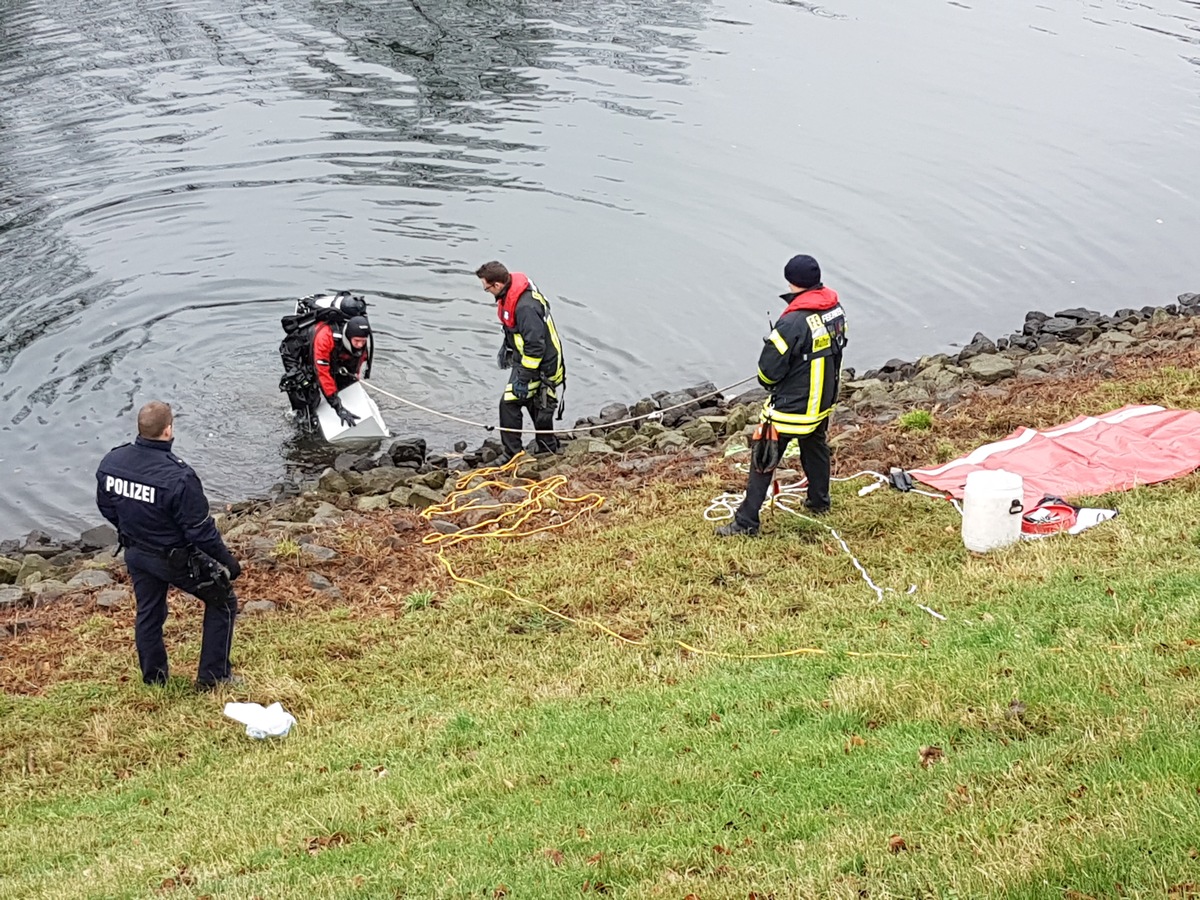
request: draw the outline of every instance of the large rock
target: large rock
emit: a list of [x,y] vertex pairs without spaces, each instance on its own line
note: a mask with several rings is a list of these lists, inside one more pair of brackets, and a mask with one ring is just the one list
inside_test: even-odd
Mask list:
[[431,471],[419,476],[412,482],[414,486],[423,486],[436,491],[442,489],[445,485],[448,479],[448,472],[443,469],[435,469]]
[[970,359],[981,355],[992,354],[996,352],[997,348],[996,344],[990,340],[987,336],[981,333],[977,333],[970,343],[963,347],[958,356],[959,361],[963,363]]
[[426,441],[419,437],[406,437],[396,441],[389,447],[388,452],[396,466],[406,463],[415,463],[419,465],[425,462],[427,447]]
[[898,403],[923,403],[929,400],[932,396],[930,390],[923,386],[918,384],[907,383],[900,385],[894,389],[891,395],[891,400]]
[[627,419],[630,415],[630,408],[624,404],[614,402],[606,405],[601,409],[598,418],[600,424],[607,424]]
[[1094,344],[1103,347],[1107,345],[1113,349],[1123,348],[1138,342],[1134,336],[1126,332],[1120,331],[1112,331],[1103,333],[1096,338]]
[[40,578],[52,571],[52,566],[40,556],[35,554],[25,554],[15,578],[16,584],[24,584],[33,576]]
[[14,586],[5,586],[0,588],[0,611],[24,605],[28,596],[23,588]]
[[337,599],[342,599],[343,595],[340,589],[327,578],[319,573],[311,572],[307,576],[308,584],[315,590]]
[[356,471],[355,466],[360,460],[364,458],[365,454],[352,452],[342,452],[337,455],[334,460],[333,467],[337,472],[344,473],[351,471]]
[[[363,456],[351,464],[351,472],[366,473],[379,467],[381,463],[371,456]],[[388,458],[388,466],[393,465],[392,461]]]
[[302,554],[309,559],[320,562],[326,562],[334,559],[338,557],[338,552],[330,548],[312,543],[304,543],[302,546]]
[[1056,354],[1045,352],[1039,352],[1023,359],[1020,364],[1021,372],[1033,370],[1044,372],[1049,371],[1061,362],[1061,358]]
[[664,411],[661,422],[667,427],[671,428],[683,421],[700,408],[694,399],[693,395],[685,391],[681,391],[667,394],[659,399],[660,407]]
[[696,420],[685,425],[681,430],[688,442],[697,446],[705,446],[717,443],[717,433],[709,422],[702,420]]
[[726,421],[724,431],[724,435],[734,435],[739,434],[752,419],[756,418],[756,414],[747,406],[738,406],[731,409]]
[[616,452],[613,448],[603,441],[592,439],[582,439],[571,442],[566,448],[563,456],[567,459],[578,459],[588,455],[603,455],[612,454]]
[[637,433],[635,429],[632,425],[624,425],[614,429],[605,436],[606,441],[614,446],[618,446],[632,438]]
[[968,374],[972,377],[986,384],[991,384],[1016,375],[1016,367],[1013,361],[1002,356],[994,354],[984,354],[970,360],[965,367]]
[[419,509],[424,509],[441,503],[444,498],[440,493],[427,486],[418,484],[411,487],[405,505]]
[[649,436],[642,434],[637,434],[628,440],[620,444],[617,449],[624,453],[647,448],[651,446],[652,440]]
[[75,589],[84,589],[102,587],[107,587],[113,584],[113,578],[108,572],[98,569],[86,569],[71,577],[67,583],[68,587]]
[[58,599],[71,590],[63,581],[52,579],[31,582],[26,585],[26,591],[34,597],[36,601],[43,603]]
[[706,402],[717,400],[721,400],[721,395],[718,391],[717,387],[712,381],[708,381],[685,389],[685,392],[695,398],[705,398]]
[[332,524],[338,522],[342,517],[342,512],[335,506],[326,502],[320,502],[312,512],[308,516],[307,521],[317,525]]
[[0,584],[11,584],[15,582],[22,566],[21,562],[4,556],[0,556]]
[[957,374],[948,366],[938,363],[934,363],[923,369],[915,376],[913,383],[917,385],[925,385],[934,392],[953,388],[961,379],[961,368]]
[[389,495],[371,495],[359,497],[356,503],[356,509],[363,512],[389,508],[390,504]]
[[402,483],[406,482],[414,476],[413,471],[406,467],[389,466],[377,468],[362,474],[360,484],[353,489],[355,494],[384,495],[389,493]]
[[[750,405],[759,408],[768,397],[768,392],[764,389],[760,387],[753,387],[742,393],[737,395],[730,400],[730,405]],[[846,380],[853,380],[854,374],[854,370],[846,367],[843,371]]]
[[673,431],[667,431],[655,438],[654,443],[655,449],[662,450],[668,452],[676,452],[688,446],[688,439],[683,434]]
[[261,614],[274,611],[277,608],[275,602],[265,600],[246,601],[242,606],[241,613],[250,615]]
[[886,398],[889,392],[889,386],[883,381],[876,378],[845,382],[843,386],[848,399],[853,399],[854,403],[869,402]]
[[118,541],[118,536],[116,531],[111,525],[103,524],[82,532],[79,541],[80,549],[86,552],[90,552],[104,549],[115,546]]
[[132,601],[132,597],[129,591],[122,589],[108,589],[100,592],[96,597],[95,604],[98,608],[110,609],[123,607]]
[[318,480],[318,487],[323,492],[334,494],[343,494],[348,492],[350,488],[349,483],[344,474],[332,468],[326,468]]
[[1062,316],[1055,316],[1041,323],[1040,332],[1040,337],[1050,336],[1069,341],[1077,341],[1082,337],[1098,330],[1093,326],[1087,325],[1074,318]]
[[652,398],[643,398],[636,403],[630,410],[633,416],[642,417],[648,416],[655,412],[659,407],[658,402]]

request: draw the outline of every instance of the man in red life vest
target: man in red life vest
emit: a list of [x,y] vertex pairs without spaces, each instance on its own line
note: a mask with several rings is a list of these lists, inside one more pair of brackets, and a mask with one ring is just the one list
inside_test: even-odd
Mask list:
[[338,396],[338,392],[360,378],[370,356],[371,330],[366,316],[354,316],[347,321],[339,331],[327,322],[320,322],[315,327],[312,340],[312,360],[321,392],[329,404],[348,427],[357,423],[358,417],[345,408]]
[[558,439],[553,433],[555,410],[565,383],[565,370],[561,342],[550,312],[549,302],[523,273],[511,272],[498,261],[484,263],[476,272],[485,290],[496,298],[497,315],[503,330],[504,340],[497,360],[501,369],[510,369],[510,377],[499,405],[499,421],[505,461],[522,451],[522,410],[527,408],[534,424],[538,452],[555,452],[558,448]]
[[815,515],[830,511],[830,451],[826,439],[829,417],[837,401],[843,351],[847,343],[845,316],[836,292],[822,285],[820,268],[813,256],[797,255],[785,265],[784,275],[791,291],[781,296],[789,304],[765,341],[759,362],[758,381],[769,393],[760,417],[760,425],[753,448],[751,467],[745,499],[735,514],[734,521],[716,529],[716,536],[757,535],[760,527],[759,512],[778,465],[790,441],[798,440],[801,464],[808,481],[805,507]]

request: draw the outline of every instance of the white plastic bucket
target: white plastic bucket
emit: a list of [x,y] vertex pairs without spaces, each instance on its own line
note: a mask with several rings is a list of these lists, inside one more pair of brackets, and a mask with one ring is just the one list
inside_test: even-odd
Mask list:
[[978,470],[968,474],[964,491],[962,537],[967,550],[983,553],[1014,544],[1021,538],[1023,479],[1021,475],[1001,470]]

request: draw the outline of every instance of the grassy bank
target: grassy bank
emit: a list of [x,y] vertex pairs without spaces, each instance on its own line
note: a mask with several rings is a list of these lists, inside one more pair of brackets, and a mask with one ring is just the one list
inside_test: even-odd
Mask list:
[[[914,897],[1192,897],[1200,883],[1200,476],[1099,500],[1122,514],[1095,530],[972,559],[963,548],[950,504],[885,490],[858,498],[861,482],[836,485],[833,525],[880,586],[891,589],[880,602],[824,526],[769,513],[763,539],[716,542],[701,515],[715,493],[740,487],[741,477],[716,460],[681,463],[644,485],[610,472],[579,475],[567,492],[600,488],[606,506],[563,531],[447,549],[457,572],[531,600],[452,582],[406,521],[381,518],[335,538],[344,560],[328,572],[346,592],[346,602],[318,601],[286,558],[274,573],[248,571],[243,596],[278,598],[280,611],[240,621],[235,658],[251,684],[246,699],[282,702],[300,721],[287,739],[255,743],[220,713],[224,697],[194,696],[183,673],[163,692],[136,682],[129,615],[79,610],[0,645],[0,897],[660,897],[669,898]],[[1200,390],[1189,369],[1133,364],[1131,369],[1077,383],[1020,384],[934,420],[928,432],[889,431],[896,455],[955,451],[1004,432],[1024,401],[1055,420],[1137,399],[1200,407]],[[190,674],[198,651],[198,610],[178,601],[169,628],[175,671]]]

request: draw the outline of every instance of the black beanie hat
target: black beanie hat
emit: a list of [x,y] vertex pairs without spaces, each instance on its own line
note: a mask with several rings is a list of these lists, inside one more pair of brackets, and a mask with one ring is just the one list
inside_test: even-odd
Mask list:
[[821,284],[821,273],[819,264],[812,256],[800,254],[791,258],[785,266],[784,275],[787,282],[799,288],[811,288]]
[[353,316],[347,323],[344,329],[344,334],[347,339],[358,338],[364,338],[370,336],[370,328],[368,320],[362,316]]

